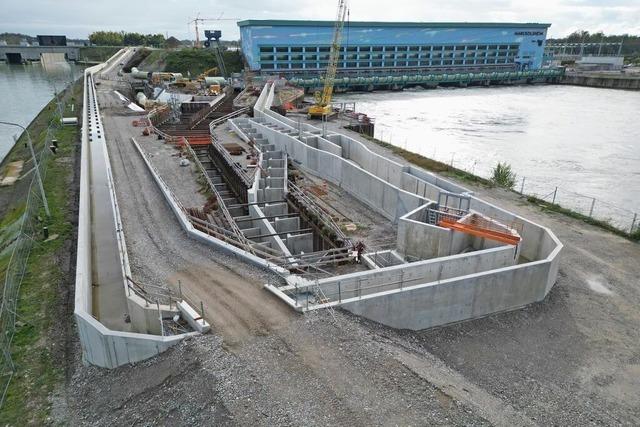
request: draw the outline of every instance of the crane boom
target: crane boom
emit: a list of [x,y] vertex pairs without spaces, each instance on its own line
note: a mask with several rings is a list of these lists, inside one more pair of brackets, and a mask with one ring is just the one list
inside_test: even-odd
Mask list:
[[202,23],[208,21],[236,21],[240,18],[222,18],[222,14],[217,18],[199,18],[200,14],[199,12],[195,19],[189,21],[188,24],[193,23],[195,28],[195,43],[194,47],[201,48],[201,47],[198,22]]
[[309,117],[325,117],[331,114],[331,102],[340,54],[342,32],[347,11],[347,0],[339,0],[338,5],[338,9],[334,26],[333,36],[327,69],[324,79],[324,85],[322,93],[316,93],[316,104],[311,106],[308,111]]

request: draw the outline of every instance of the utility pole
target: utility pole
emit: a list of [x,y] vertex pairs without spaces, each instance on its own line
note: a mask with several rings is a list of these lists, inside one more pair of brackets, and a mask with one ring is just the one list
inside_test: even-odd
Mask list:
[[18,127],[22,129],[26,133],[28,141],[28,145],[30,150],[39,187],[44,206],[45,212],[48,218],[50,217],[50,213],[49,208],[44,189],[42,179],[40,174],[39,165],[37,161],[29,131],[23,126],[19,124],[10,122],[0,121],[0,124],[8,125]]

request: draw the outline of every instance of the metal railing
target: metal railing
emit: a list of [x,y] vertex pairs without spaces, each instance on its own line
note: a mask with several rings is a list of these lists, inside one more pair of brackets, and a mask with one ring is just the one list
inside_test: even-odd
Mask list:
[[638,212],[595,197],[572,191],[560,186],[552,186],[547,183],[542,183],[523,176],[516,186],[515,190],[519,193],[525,196],[531,196],[549,203],[572,211],[589,218],[607,223],[608,224],[622,233],[630,236],[640,231],[640,218]]
[[[590,195],[580,193],[571,189],[536,180],[525,176],[519,176],[513,188],[514,191],[524,196],[531,196],[549,203],[574,212],[588,218],[606,223],[624,235],[633,236],[640,232],[640,212],[634,208],[624,207],[606,200]],[[455,168],[486,179],[491,180],[491,176],[479,175],[477,166],[482,163],[478,161],[469,162],[467,167],[459,161],[454,164],[455,151],[450,159],[437,158],[435,153],[428,158],[450,165]],[[388,144],[397,145],[388,140]]]
[[330,215],[319,206],[308,196],[292,181],[288,179],[287,186],[289,194],[295,198],[300,203],[317,217],[327,230],[329,230],[335,234],[336,238],[344,242],[344,247],[351,248],[353,245],[351,241],[333,220]]
[[201,174],[205,179],[210,189],[218,202],[218,206],[232,231],[236,236],[238,240],[244,244],[249,252],[255,254],[253,248],[249,243],[247,239],[237,225],[233,217],[228,210],[222,197],[208,175],[206,170],[200,161],[197,155],[193,150],[187,138],[185,138],[185,146],[196,164]]
[[249,188],[253,186],[253,179],[239,166],[236,163],[231,157],[228,152],[224,147],[218,140],[211,128],[211,138],[212,144],[215,148],[220,154],[224,160],[242,180],[247,187]]

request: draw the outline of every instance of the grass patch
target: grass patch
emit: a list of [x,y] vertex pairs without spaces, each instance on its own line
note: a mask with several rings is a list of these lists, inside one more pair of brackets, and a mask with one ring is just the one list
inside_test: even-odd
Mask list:
[[168,51],[159,49],[157,50],[151,50],[149,54],[142,60],[138,66],[138,68],[144,71],[160,71],[164,70],[165,65],[165,61]]
[[424,169],[444,175],[456,178],[461,181],[492,187],[493,183],[489,180],[470,173],[461,169],[456,168],[448,164],[428,158],[377,139],[361,133],[362,136],[378,145],[388,149],[397,155],[409,162]]
[[[59,152],[47,159],[47,172],[44,184],[51,215],[47,223],[51,235],[57,234],[58,238],[44,243],[41,234],[34,237],[37,243],[33,246],[27,263],[26,274],[20,288],[17,308],[16,329],[11,350],[16,372],[8,388],[6,399],[0,414],[0,425],[47,425],[51,407],[49,398],[56,386],[64,377],[64,365],[55,361],[51,337],[53,322],[66,322],[71,320],[58,318],[60,306],[58,287],[65,274],[60,260],[63,256],[65,241],[71,237],[73,228],[69,199],[73,193],[69,192],[69,185],[73,172],[74,153],[79,134],[80,127],[65,127],[57,130],[55,135],[59,142]],[[44,140],[46,127],[38,132],[35,127],[30,129],[32,137]],[[83,88],[79,81],[72,90],[75,96]],[[43,208],[39,216],[45,218]],[[77,112],[80,105],[75,105]]]
[[618,235],[629,238],[635,241],[640,241],[640,229],[637,229],[634,233],[630,234],[619,229],[607,221],[596,219],[567,208],[561,206],[557,204],[551,203],[534,196],[527,196],[526,199],[529,202],[537,205],[544,210],[558,213],[580,220],[584,222],[601,228]]
[[27,202],[23,202],[18,205],[11,207],[5,215],[0,221],[0,237],[5,228],[11,225],[15,222],[20,219],[24,211]]
[[[213,51],[209,49],[199,49],[187,48],[166,53],[165,64],[165,71],[182,73],[186,77],[188,72],[195,77],[210,68],[217,66],[217,62],[216,57]],[[239,51],[223,51],[223,57],[228,73],[239,72],[242,68],[242,60]]]

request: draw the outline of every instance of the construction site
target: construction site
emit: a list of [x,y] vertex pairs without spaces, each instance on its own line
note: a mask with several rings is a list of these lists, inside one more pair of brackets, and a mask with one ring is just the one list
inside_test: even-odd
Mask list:
[[[549,229],[476,197],[471,190],[419,168],[401,164],[370,150],[364,141],[371,119],[344,106],[336,109],[332,101],[347,5],[341,0],[333,31],[324,85],[312,104],[304,104],[304,89],[272,77],[230,76],[226,69],[220,44],[221,31],[205,31],[206,45],[214,50],[218,65],[193,78],[172,72],[149,72],[136,68],[137,49],[122,49],[107,62],[85,70],[83,143],[75,314],[78,321],[84,361],[110,369],[156,355],[188,336],[209,331],[211,315],[209,289],[204,289],[170,271],[163,277],[145,267],[139,239],[129,242],[142,210],[150,205],[136,200],[127,208],[123,203],[139,192],[125,187],[137,184],[134,173],[145,173],[153,179],[159,194],[189,238],[269,273],[263,288],[295,312],[342,309],[387,326],[400,329],[421,330],[517,309],[545,299],[556,281],[562,244]],[[355,136],[349,136],[330,124],[348,119]],[[119,165],[117,159],[132,161],[136,157],[139,165]],[[161,249],[176,250],[170,242]]]
[[[86,181],[81,184],[81,226],[90,231],[79,240],[78,267],[76,309],[85,361],[110,369],[154,355],[190,334],[207,332],[211,328],[203,299],[188,280],[175,282],[143,271],[141,277],[132,269],[128,253],[137,251],[126,242],[132,219],[120,213],[119,200],[130,198],[129,192],[122,194],[121,183],[137,168],[128,166],[120,172],[110,159],[139,157],[187,236],[272,274],[263,287],[296,312],[340,308],[393,328],[422,330],[516,309],[544,299],[556,282],[561,244],[551,230],[476,197],[473,191],[417,167],[402,165],[368,149],[362,136],[349,136],[329,124],[348,118],[374,126],[364,114],[331,104],[347,5],[340,3],[324,85],[312,104],[304,105],[304,91],[280,79],[243,77],[244,88],[236,88],[223,63],[219,31],[205,31],[207,46],[214,46],[219,65],[192,79],[173,72],[146,72],[131,66],[138,52],[124,48],[108,61],[85,71],[86,122]],[[144,334],[139,336],[120,335],[116,332]],[[93,290],[86,285],[92,276]]]
[[[65,416],[88,424],[94,416],[105,422],[179,420],[232,425],[349,424],[459,424],[528,425],[634,418],[631,400],[624,398],[635,386],[623,372],[607,368],[610,348],[587,350],[576,336],[587,332],[598,341],[607,335],[594,324],[578,334],[565,292],[556,290],[556,280],[572,283],[600,264],[584,259],[583,243],[605,250],[617,244],[596,231],[581,229],[590,237],[577,239],[562,222],[512,200],[497,190],[471,189],[406,163],[354,131],[343,128],[350,112],[332,110],[333,120],[311,120],[301,104],[282,115],[281,105],[300,94],[280,79],[236,91],[222,88],[219,94],[193,94],[178,105],[155,105],[141,113],[131,105],[137,79],[118,70],[136,52],[127,48],[107,63],[87,71],[85,78],[86,130],[83,141],[75,296],[75,311],[82,361],[97,368],[75,368]],[[593,373],[578,373],[583,385],[569,398],[561,390],[572,388],[577,374],[564,365],[588,355]],[[559,267],[563,245],[548,227],[559,228],[571,245],[572,267]],[[586,316],[598,294],[585,295],[574,309]],[[208,96],[200,113],[193,111],[196,96]],[[111,195],[99,199],[113,207],[96,206],[99,187]],[[622,346],[627,334],[636,334],[625,326],[616,334]],[[603,390],[602,374],[614,381]],[[594,404],[600,398],[609,402],[606,407]],[[622,349],[614,357],[627,360]]]
[[[86,425],[142,424],[217,425],[631,425],[640,423],[637,410],[638,361],[637,266],[624,261],[640,255],[637,245],[576,220],[547,213],[504,189],[466,182],[425,170],[373,142],[375,119],[352,104],[335,102],[335,92],[554,82],[565,70],[541,67],[548,24],[408,23],[353,22],[348,44],[343,33],[348,17],[347,1],[339,0],[335,21],[239,21],[244,72],[234,72],[226,66],[220,31],[201,28],[211,19],[195,17],[196,47],[215,55],[215,65],[190,73],[148,66],[149,49],[124,47],[106,61],[87,68],[82,78],[82,127],[77,157],[77,248],[69,265],[74,325],[66,350],[65,387],[51,397],[51,423]],[[305,40],[309,26],[316,31],[314,40]]]

